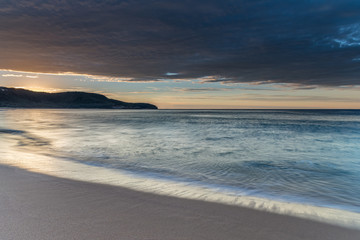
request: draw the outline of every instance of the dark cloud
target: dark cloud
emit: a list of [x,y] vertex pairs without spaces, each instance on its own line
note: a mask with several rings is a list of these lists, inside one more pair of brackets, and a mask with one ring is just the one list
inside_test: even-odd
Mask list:
[[313,90],[317,88],[313,86],[307,86],[305,87],[299,87],[293,89],[295,90]]
[[70,72],[117,77],[128,77],[141,80],[154,80],[164,78],[199,78],[207,76],[216,76],[208,81],[235,82],[274,82],[329,86],[352,85],[359,85],[360,67],[359,59],[360,53],[360,0],[271,0],[199,0],[195,1],[151,0],[106,1],[90,0],[77,1],[63,0],[0,0],[0,68],[27,71],[56,72]]

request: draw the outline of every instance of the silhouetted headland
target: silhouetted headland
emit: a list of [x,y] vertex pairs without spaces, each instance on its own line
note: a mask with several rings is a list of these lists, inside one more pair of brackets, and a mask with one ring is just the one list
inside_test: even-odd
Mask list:
[[22,89],[0,87],[0,107],[23,108],[90,108],[113,109],[157,109],[157,106],[147,103],[129,103],[117,100],[107,98],[106,96],[100,94],[83,92],[66,92],[54,93],[38,92]]

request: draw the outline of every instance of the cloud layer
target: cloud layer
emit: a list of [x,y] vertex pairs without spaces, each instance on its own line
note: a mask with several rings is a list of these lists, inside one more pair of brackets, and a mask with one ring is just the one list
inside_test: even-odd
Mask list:
[[1,0],[0,5],[0,69],[41,72],[67,72],[125,78],[143,81],[167,78],[185,79],[200,78],[218,82],[272,82],[327,86],[360,85],[360,4],[359,0],[317,0],[309,1],[287,0],[199,0],[195,1],[151,0],[106,1],[88,0],[79,1],[61,0],[35,0],[31,1],[19,0]]

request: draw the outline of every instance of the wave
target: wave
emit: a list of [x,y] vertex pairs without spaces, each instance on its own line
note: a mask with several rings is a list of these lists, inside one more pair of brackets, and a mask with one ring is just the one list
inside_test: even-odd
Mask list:
[[0,129],[0,134],[7,134],[12,135],[19,136],[17,144],[20,147],[26,147],[43,146],[47,146],[51,145],[51,142],[49,140],[31,133],[27,132],[28,131],[9,129]]
[[170,179],[163,179],[120,170],[94,166],[38,154],[27,152],[23,152],[20,157],[18,154],[9,154],[4,158],[0,160],[0,163],[20,168],[39,173],[67,179],[105,184],[123,187],[134,190],[168,196],[205,201],[244,207],[281,214],[299,217],[357,229],[360,229],[360,213],[353,212],[326,207],[321,207],[285,201],[279,201],[271,199],[244,195],[220,188],[214,188],[207,186],[184,182],[174,181]]

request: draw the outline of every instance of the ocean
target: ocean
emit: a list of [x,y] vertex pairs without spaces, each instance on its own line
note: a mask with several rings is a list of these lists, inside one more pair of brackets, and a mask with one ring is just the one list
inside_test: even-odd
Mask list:
[[326,221],[339,220],[343,214],[342,224],[360,224],[360,110],[113,110],[55,109],[1,109],[0,114],[0,163],[60,177],[118,185],[142,191],[195,199],[233,204]]

